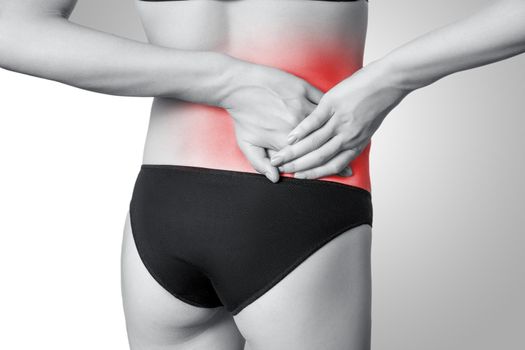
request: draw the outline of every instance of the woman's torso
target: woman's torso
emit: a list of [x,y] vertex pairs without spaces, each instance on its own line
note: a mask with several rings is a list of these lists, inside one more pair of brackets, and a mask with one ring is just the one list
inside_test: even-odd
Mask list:
[[[222,52],[237,58],[256,63],[274,66],[300,76],[324,92],[360,68],[362,64],[367,24],[368,7],[366,1],[344,2],[297,0],[247,0],[231,1],[209,0],[188,0],[153,2],[137,1],[137,6],[149,41],[153,44],[187,50],[202,50]],[[154,98],[143,158],[144,164],[172,164],[250,172],[256,172],[237,146],[234,134],[233,121],[223,109],[164,98]],[[331,176],[318,179],[338,182],[371,190],[368,162],[369,146],[350,164],[354,173],[351,177]],[[294,176],[288,173],[281,176]]]

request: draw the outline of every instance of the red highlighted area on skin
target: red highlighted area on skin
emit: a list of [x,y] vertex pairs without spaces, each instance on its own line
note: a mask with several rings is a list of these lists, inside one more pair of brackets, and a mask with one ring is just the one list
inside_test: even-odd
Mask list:
[[[339,49],[334,43],[326,42],[322,44],[317,43],[315,47],[305,44],[282,47],[258,42],[243,48],[242,53],[235,50],[227,51],[231,56],[255,63],[272,66],[301,77],[324,92],[359,69],[363,64],[358,55],[349,48]],[[253,168],[239,148],[236,142],[233,120],[226,111],[220,108],[204,105],[190,104],[184,108],[186,130],[191,130],[191,135],[181,135],[185,140],[188,152],[188,161],[190,165],[229,170],[257,173]],[[349,177],[335,175],[323,177],[317,180],[330,181],[362,188],[371,192],[369,168],[369,156],[371,145],[371,141],[360,155],[349,164],[353,171],[353,175]],[[280,173],[285,177],[293,177],[294,173]],[[264,51],[264,55],[259,54]]]

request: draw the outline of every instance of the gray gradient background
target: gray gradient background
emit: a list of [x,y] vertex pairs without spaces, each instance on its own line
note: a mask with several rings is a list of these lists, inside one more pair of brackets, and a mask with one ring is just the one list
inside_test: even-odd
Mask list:
[[[451,349],[525,349],[525,271],[523,250],[525,246],[525,196],[524,117],[525,59],[523,55],[508,60],[447,77],[428,87],[411,94],[391,113],[375,136],[371,154],[371,170],[374,206],[373,273],[373,349],[403,350],[416,349],[434,350]],[[460,18],[490,2],[486,0],[444,0],[440,1],[396,0],[385,1],[371,0],[365,63],[380,57],[395,47],[427,31]],[[82,0],[77,6],[71,20],[94,28],[141,41],[146,41],[132,0]]]

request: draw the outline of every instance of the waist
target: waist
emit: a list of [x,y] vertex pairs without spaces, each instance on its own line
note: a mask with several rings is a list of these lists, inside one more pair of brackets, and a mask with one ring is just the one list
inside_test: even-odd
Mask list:
[[[143,159],[143,164],[161,164],[191,166],[253,173],[257,173],[237,145],[233,120],[224,109],[205,105],[190,103],[173,99],[155,98],[153,104]],[[279,68],[301,77],[324,92],[362,67],[362,51],[345,49],[329,49],[325,46],[322,50],[306,50],[300,55],[267,55],[251,56],[237,52],[234,56],[261,64],[265,64]],[[354,173],[350,177],[334,175],[317,178],[322,181],[330,181],[362,188],[371,192],[371,185],[369,171],[369,156],[371,143],[349,165]],[[294,173],[280,173],[284,177],[293,177]]]
[[[178,165],[246,172],[251,173],[257,173],[239,148],[236,140],[233,120],[225,110],[216,107],[180,102],[170,102],[164,99],[156,99],[154,102],[143,157],[143,164],[155,164]],[[370,143],[355,160],[349,163],[354,175],[349,177],[336,175],[322,177],[317,180],[330,181],[362,188],[371,191],[369,168],[369,156],[371,145]],[[280,173],[284,177],[293,177],[294,173]]]

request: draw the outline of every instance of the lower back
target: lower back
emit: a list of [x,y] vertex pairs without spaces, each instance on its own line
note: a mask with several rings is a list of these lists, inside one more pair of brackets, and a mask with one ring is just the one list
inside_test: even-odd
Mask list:
[[[185,1],[153,3],[142,3],[139,8],[148,37],[151,43],[176,48],[217,51],[226,53],[234,57],[255,63],[273,66],[301,77],[325,92],[361,67],[366,33],[367,6],[365,2],[277,1],[244,1],[231,2],[209,1]],[[256,172],[239,149],[235,138],[233,122],[226,111],[220,108],[163,98],[154,98],[143,160],[144,164],[173,164],[249,172]],[[331,176],[318,179],[351,185],[370,190],[370,180],[368,162],[370,144],[350,165],[354,173],[351,177]],[[285,172],[282,176],[294,176]]]

